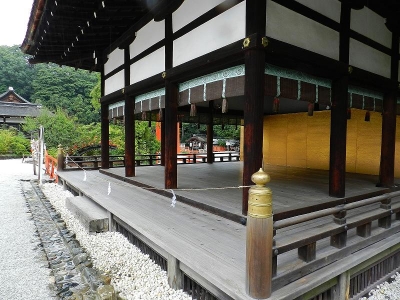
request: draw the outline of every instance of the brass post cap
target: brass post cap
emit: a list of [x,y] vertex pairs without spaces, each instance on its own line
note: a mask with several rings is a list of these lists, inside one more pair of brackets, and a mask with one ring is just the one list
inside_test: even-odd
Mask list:
[[270,177],[266,172],[265,173],[261,167],[258,171],[251,176],[251,178],[252,182],[256,184],[258,186],[263,186],[267,183],[270,182]]

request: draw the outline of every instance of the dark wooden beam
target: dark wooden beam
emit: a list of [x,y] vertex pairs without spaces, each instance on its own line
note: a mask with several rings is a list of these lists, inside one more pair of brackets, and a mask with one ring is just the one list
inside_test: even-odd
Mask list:
[[[169,141],[165,148],[165,167],[164,169],[165,189],[173,189],[178,187],[177,178],[177,122],[178,100],[179,91],[177,85],[169,80],[165,80],[165,117],[164,121],[165,125],[165,141]],[[171,69],[173,65],[173,40],[172,36],[173,32],[172,25],[172,16],[171,14],[165,18],[165,70]]]
[[101,166],[104,170],[109,168],[109,112],[108,105],[106,104],[102,104],[101,107]]
[[[263,147],[263,123],[264,101],[264,84],[265,52],[261,45],[261,38],[265,35],[266,19],[266,1],[248,0],[246,3],[246,36],[255,35],[256,47],[245,50],[245,92],[244,115],[244,126],[243,185],[245,186],[252,185],[251,176],[262,167]],[[244,188],[242,198],[242,214],[247,216],[248,204],[248,188]]]
[[[341,198],[345,196],[346,157],[347,114],[347,103],[349,78],[347,74],[333,80],[332,86],[330,139],[330,152],[329,175],[329,195],[335,197]],[[341,5],[340,30],[339,49],[339,61],[348,65],[349,59],[350,32],[351,6],[348,1],[343,1]]]
[[[135,109],[135,98],[125,95],[125,107],[124,111],[125,123],[125,177],[132,177],[136,175],[135,172],[135,115],[134,117]],[[124,50],[124,86],[130,86],[130,51],[128,45]]]
[[163,166],[165,166],[165,152],[166,146],[165,129],[165,109],[162,109],[162,114],[161,131],[161,160],[160,164]]
[[213,109],[214,101],[212,100],[210,101],[209,102],[209,108],[208,106],[209,112],[209,118],[207,126],[207,162],[208,164],[212,164],[214,162],[213,147],[213,138],[214,134],[213,119]]
[[[383,102],[382,123],[382,130],[381,153],[379,181],[378,186],[389,187],[394,187],[395,148],[396,140],[396,124],[397,102],[397,88],[388,89],[384,96]],[[392,32],[392,46],[391,69],[391,79],[397,81],[399,68],[398,66],[399,60],[399,36],[398,32]]]

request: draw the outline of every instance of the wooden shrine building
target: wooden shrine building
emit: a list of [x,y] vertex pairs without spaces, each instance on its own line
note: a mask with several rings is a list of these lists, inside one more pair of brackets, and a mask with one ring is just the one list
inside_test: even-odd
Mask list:
[[21,96],[16,93],[12,87],[9,87],[8,91],[0,95],[0,113],[1,123],[10,126],[18,127],[20,124],[24,123],[24,117],[37,117],[40,113],[41,105],[35,104],[28,101]]
[[[399,121],[399,58],[400,2],[392,0],[167,0],[146,1],[142,0],[68,0],[35,0],[25,39],[21,47],[23,52],[32,55],[31,63],[51,62],[101,73],[102,168],[107,169],[109,165],[108,126],[111,118],[124,118],[126,139],[125,158],[125,177],[135,177],[135,120],[160,121],[162,130],[161,147],[161,163],[164,167],[164,189],[179,189],[176,151],[178,123],[185,122],[207,124],[207,163],[213,164],[212,148],[213,125],[226,124],[242,126],[241,155],[243,162],[243,186],[252,185],[251,176],[264,164],[329,170],[329,189],[325,192],[334,198],[345,198],[346,172],[379,175],[378,186],[393,187],[395,176],[400,176],[400,135],[396,128]],[[243,188],[242,214],[246,216],[248,209],[248,188]]]

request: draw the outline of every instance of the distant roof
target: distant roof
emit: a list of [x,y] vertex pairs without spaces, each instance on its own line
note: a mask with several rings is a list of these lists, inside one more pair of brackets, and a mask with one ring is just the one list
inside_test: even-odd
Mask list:
[[[18,94],[16,93],[12,87],[9,87],[7,91],[5,93],[1,94],[0,95],[0,101],[6,102],[21,103],[27,103],[32,104],[31,102],[28,101]],[[33,104],[34,105],[36,106],[36,104]]]
[[41,105],[35,104],[28,101],[21,96],[16,93],[11,86],[6,93],[0,94],[0,117],[37,117],[40,113]]

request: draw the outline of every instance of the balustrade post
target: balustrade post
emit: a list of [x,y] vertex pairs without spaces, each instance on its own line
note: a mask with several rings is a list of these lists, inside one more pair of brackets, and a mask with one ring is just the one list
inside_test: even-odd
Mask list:
[[379,227],[387,229],[391,227],[391,198],[389,198],[381,201],[380,209],[384,209],[390,212],[390,214],[378,220],[378,225]]
[[331,236],[330,245],[340,249],[346,246],[347,238],[347,233],[346,218],[347,212],[346,210],[342,210],[333,215],[333,220],[336,224],[341,225],[345,225],[343,231],[335,235]]
[[197,161],[196,154],[193,154],[193,163],[197,163]]
[[250,187],[248,194],[248,207],[246,241],[246,291],[249,296],[259,299],[264,299],[270,297],[272,284],[273,262],[273,224],[272,201],[272,191],[264,185],[270,181],[270,177],[261,169],[252,175],[251,180],[257,185]]
[[57,160],[57,170],[59,171],[64,169],[65,167],[65,159],[63,149],[61,145],[61,144],[58,145]]

